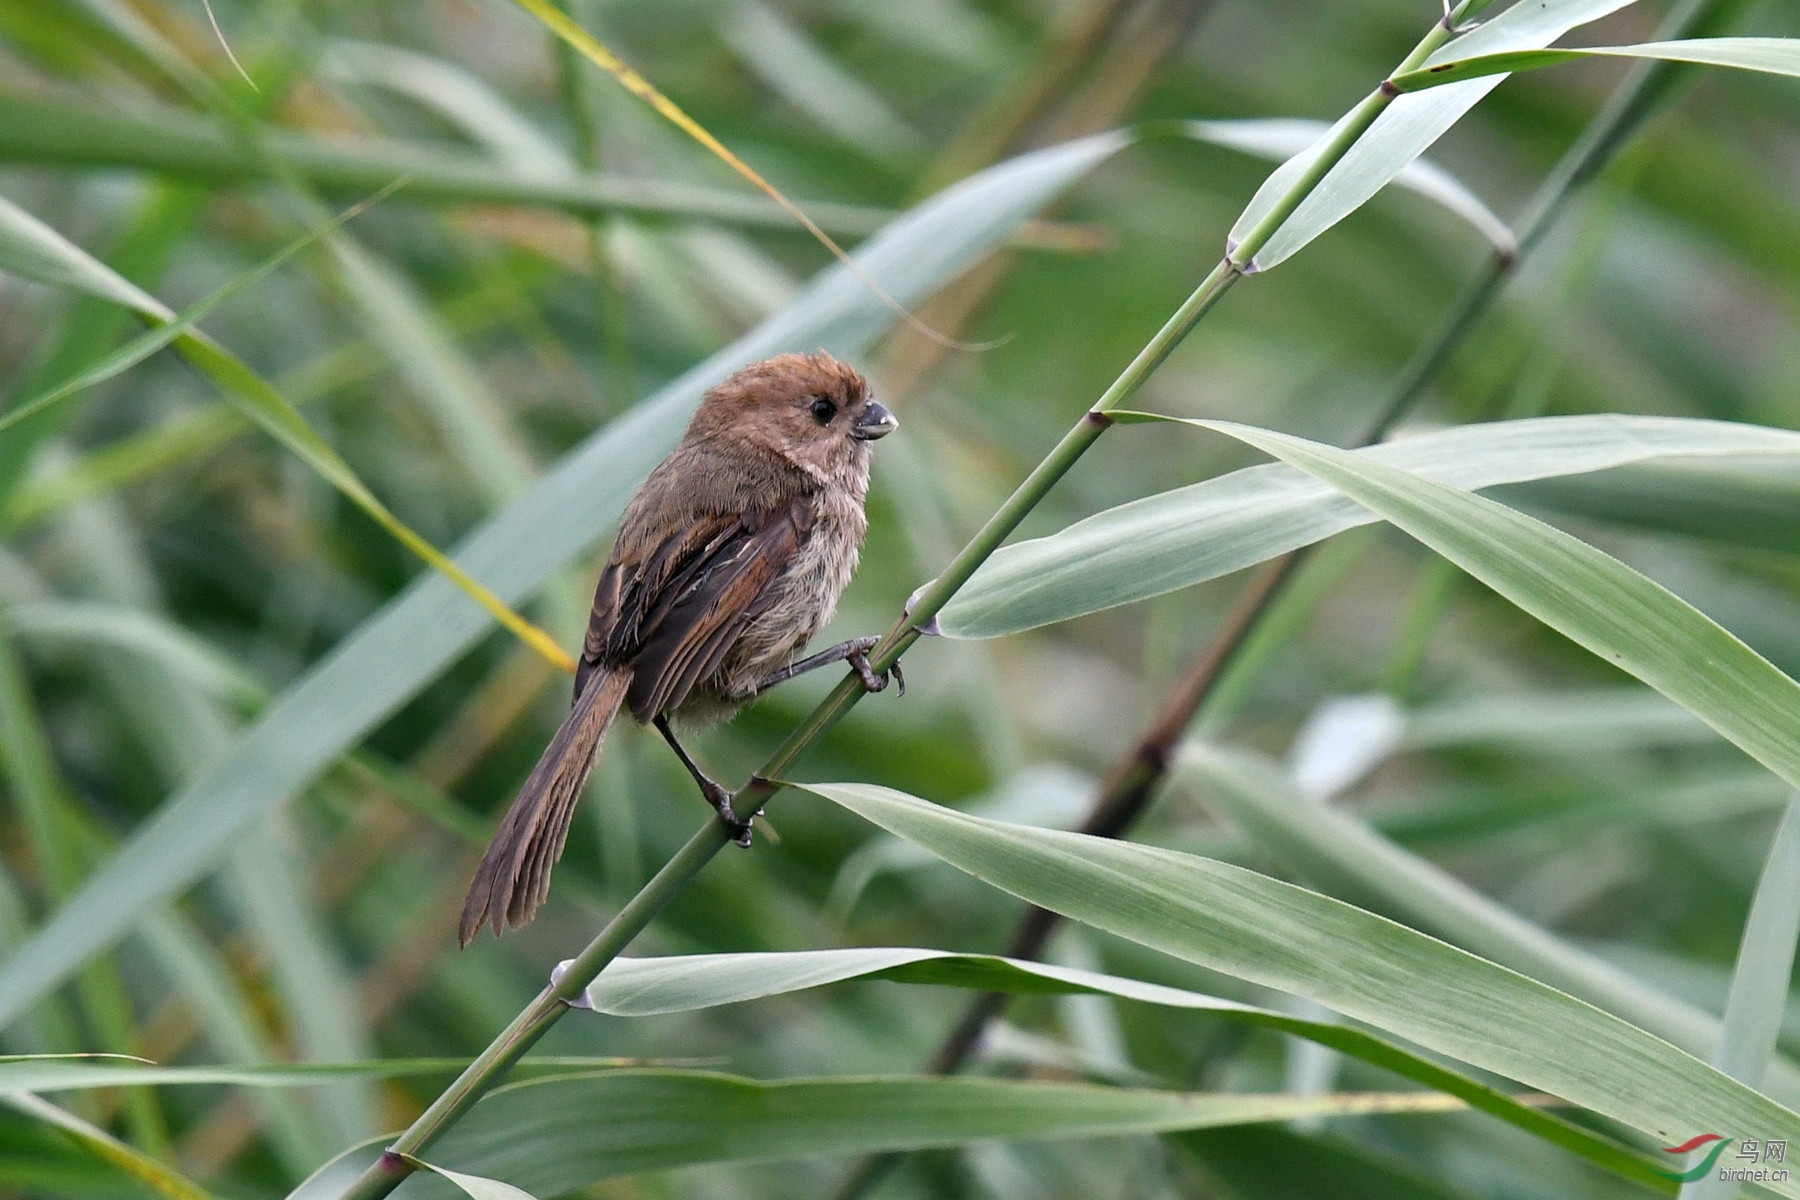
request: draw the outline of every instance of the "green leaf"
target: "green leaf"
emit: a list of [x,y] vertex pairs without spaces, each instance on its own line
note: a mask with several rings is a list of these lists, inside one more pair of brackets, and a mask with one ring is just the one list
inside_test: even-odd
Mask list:
[[[1652,1135],[1678,1142],[1701,1131],[1744,1128],[1777,1138],[1800,1136],[1800,1116],[1649,1033],[1546,985],[1363,910],[1247,870],[1195,856],[1084,835],[1001,825],[939,807],[872,784],[805,784],[810,790],[929,850],[955,867],[1034,904],[1207,968],[1304,997],[1433,1051],[1537,1088]],[[1782,1195],[1800,1195],[1799,1181],[1776,1185]]]
[[170,671],[188,680],[196,689],[234,707],[247,708],[259,703],[266,697],[266,687],[235,660],[194,633],[152,612],[118,603],[59,599],[15,604],[4,609],[4,623],[16,636],[54,641],[71,641],[143,655],[158,660]]
[[362,314],[371,338],[391,361],[398,375],[437,427],[446,446],[490,505],[497,508],[521,493],[537,471],[516,430],[482,375],[407,278],[347,237],[337,237],[328,246],[340,282]]
[[[62,271],[62,278],[82,281],[71,285],[93,294],[120,302],[155,321],[152,328],[129,341],[71,379],[16,404],[0,416],[0,432],[15,423],[58,404],[95,385],[118,376],[196,328],[199,321],[242,292],[267,278],[301,251],[318,241],[400,186],[396,182],[382,194],[342,212],[327,223],[300,236],[250,270],[243,273],[180,313],[158,318],[157,313],[168,313],[152,298],[131,286],[117,287],[124,279],[112,274],[113,287],[104,289],[99,272],[75,270],[83,256],[71,244],[67,247],[75,260]],[[0,205],[0,222],[7,218],[8,206]],[[89,259],[110,276],[110,270]],[[14,209],[13,220],[23,214]]]
[[[1500,80],[1482,79],[1436,91],[1434,95],[1397,96],[1252,259],[1255,269],[1266,269],[1280,263],[1368,201],[1493,89]],[[1426,63],[1433,66],[1450,54],[1461,57],[1546,47],[1569,31],[1624,7],[1633,0],[1533,0],[1515,5],[1469,33],[1439,49]],[[1230,232],[1230,245],[1235,246],[1268,217],[1326,144],[1327,136],[1281,166],[1266,179]]]
[[0,270],[57,287],[91,294],[162,321],[173,320],[175,314],[153,297],[71,243],[59,233],[30,214],[0,198]]
[[[1350,902],[1392,913],[1416,927],[1611,1012],[1697,1056],[1710,1058],[1721,1034],[1716,1017],[1646,985],[1519,916],[1384,837],[1354,817],[1301,795],[1274,765],[1248,754],[1189,742],[1179,753],[1174,775],[1232,825],[1329,892]],[[1784,1092],[1800,1093],[1789,1074]]]
[[1561,531],[1496,502],[1427,479],[1359,454],[1285,435],[1226,422],[1192,422],[1248,442],[1330,484],[1437,551],[1532,615],[1682,705],[1790,784],[1800,787],[1800,685],[1680,598],[1615,559]]
[[[609,175],[524,173],[479,154],[382,137],[321,137],[270,127],[259,137],[271,155],[311,185],[336,194],[370,193],[403,173],[412,179],[403,195],[405,201],[539,205],[587,216],[624,212],[650,218],[692,219],[752,227],[792,229],[792,219],[763,197],[682,183]],[[0,161],[156,171],[197,183],[229,184],[270,178],[270,162],[246,155],[233,134],[213,123],[135,99],[129,115],[57,99],[0,93]],[[804,200],[801,205],[826,229],[841,236],[863,236],[880,229],[895,213],[852,204]]]
[[1757,37],[1727,37],[1569,49],[1546,49],[1463,55],[1447,59],[1440,54],[1424,68],[1394,76],[1389,82],[1402,93],[1414,93],[1461,81],[1599,57],[1642,59],[1728,67],[1790,77],[1800,77],[1800,39]]
[[1303,1135],[1274,1125],[1221,1131],[1196,1131],[1171,1135],[1166,1141],[1201,1160],[1210,1175],[1226,1183],[1234,1200],[1296,1200],[1301,1197],[1329,1197],[1333,1200],[1466,1200],[1467,1194],[1432,1178],[1402,1156],[1359,1138]]
[[[229,1085],[259,1088],[287,1088],[316,1086],[346,1079],[387,1078],[461,1072],[469,1062],[460,1058],[397,1058],[357,1062],[165,1067],[117,1055],[33,1055],[0,1057],[0,1092],[48,1092],[145,1085],[162,1086]],[[530,1073],[588,1071],[642,1066],[640,1059],[581,1057],[528,1057],[513,1069]]]
[[173,1169],[130,1146],[90,1123],[36,1096],[20,1093],[2,1093],[0,1102],[22,1113],[59,1129],[96,1157],[169,1200],[211,1200],[208,1193]]
[[[1800,800],[1792,801],[1775,832],[1743,932],[1725,1010],[1723,1035],[1713,1062],[1722,1072],[1758,1087],[1776,1058],[1776,1048],[1794,964],[1796,940],[1800,935]],[[1710,1172],[1698,1180],[1683,1185],[1681,1200],[1727,1200],[1739,1192],[1739,1183]]]
[[[1326,122],[1288,118],[1255,118],[1232,120],[1197,120],[1177,122],[1175,126],[1183,136],[1282,162],[1307,150],[1331,130]],[[1512,230],[1466,185],[1445,169],[1421,158],[1404,165],[1393,179],[1393,184],[1428,199],[1469,224],[1500,253],[1510,255],[1518,249]]]
[[[328,443],[316,434],[286,398],[231,353],[194,328],[178,330],[169,344],[218,386],[250,418],[357,505],[393,537],[483,607],[496,620],[554,664],[572,670],[571,660],[549,636],[523,619],[477,579],[398,519],[368,488]],[[168,308],[47,227],[0,197],[0,269],[26,273],[40,281],[78,288],[129,307],[154,325],[181,321]]]
[[1104,974],[1029,961],[913,948],[857,948],[785,953],[724,954],[615,960],[584,993],[588,1006],[605,1014],[628,1017],[687,1011],[767,997],[850,980],[871,979],[1012,993],[1100,994],[1167,1007],[1211,1012],[1223,1019],[1290,1034],[1345,1053],[1462,1100],[1628,1178],[1661,1187],[1660,1178],[1636,1154],[1590,1132],[1358,1028],[1343,1023],[1318,1021],[1199,993]]
[[[1309,1097],[1195,1093],[982,1079],[891,1077],[759,1081],[702,1072],[622,1072],[511,1085],[492,1092],[433,1146],[433,1159],[458,1171],[501,1179],[539,1196],[558,1196],[609,1177],[711,1162],[769,1161],[819,1154],[848,1154],[957,1145],[992,1138],[1036,1139],[1113,1136],[1280,1121],[1303,1115],[1460,1111],[1461,1102],[1434,1092],[1372,1093]],[[290,1194],[289,1200],[333,1200],[382,1150],[378,1142],[349,1151]]]
[[530,1194],[509,1184],[480,1176],[456,1172],[411,1156],[406,1156],[406,1161],[417,1167],[449,1180],[462,1192],[475,1200],[535,1200]]
[[1800,802],[1791,801],[1776,830],[1743,933],[1725,1011],[1723,1037],[1715,1061],[1720,1070],[1758,1087],[1776,1059],[1775,1048],[1794,964],[1796,940],[1800,935]]
[[329,42],[319,64],[322,73],[334,81],[386,88],[417,101],[462,129],[466,135],[489,149],[510,172],[522,175],[572,175],[574,167],[567,154],[521,114],[481,77],[457,63],[392,44],[339,39]]
[[[1379,518],[1367,509],[1289,465],[1271,464],[1247,469],[1109,509],[1050,536],[1001,548],[939,614],[939,629],[949,637],[996,637],[1148,598],[1235,571]],[[1665,458],[1719,463],[1723,473],[1739,465],[1723,456],[1781,456],[1751,460],[1744,467],[1748,486],[1761,488],[1777,470],[1782,478],[1800,478],[1800,433],[1751,425],[1691,419],[1602,414],[1477,424],[1402,438],[1354,452],[1356,457],[1467,489],[1589,472]]]
[[1688,535],[1718,543],[1774,550],[1789,554],[1800,553],[1800,478],[1784,460],[1751,457],[1742,459],[1673,459],[1649,460],[1596,474],[1550,478],[1496,489],[1491,495],[1509,504],[1564,513],[1636,528]]
[[[483,613],[443,580],[419,577],[277,698],[229,753],[159,809],[45,926],[0,968],[0,1027],[8,1026],[91,956],[116,940],[155,902],[185,887],[214,865],[231,843],[410,698],[491,628]],[[474,531],[455,551],[457,558],[514,604],[530,595],[551,573],[580,555],[613,523],[633,489],[675,442],[702,391],[745,363],[786,350],[823,348],[852,359],[890,326],[894,315],[847,272],[835,267],[823,273],[791,306],[687,373],[580,445],[506,509]],[[900,302],[914,303],[969,267],[1028,217],[1128,142],[1122,135],[1105,134],[1018,157],[963,181],[909,213],[859,252],[860,262]]]

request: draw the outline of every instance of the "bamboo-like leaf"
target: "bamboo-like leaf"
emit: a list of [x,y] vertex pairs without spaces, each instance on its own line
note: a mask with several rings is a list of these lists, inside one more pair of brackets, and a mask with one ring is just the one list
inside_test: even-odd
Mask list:
[[[222,399],[215,404],[190,411],[82,454],[50,473],[40,473],[10,489],[0,507],[0,533],[11,534],[94,496],[123,488],[152,475],[177,468],[255,427],[239,408]],[[277,390],[302,407],[325,398],[332,392],[383,369],[372,341],[345,343],[276,381]],[[443,313],[459,338],[477,334],[497,321],[502,307],[482,288],[458,298],[452,312]]]
[[[1776,1049],[1795,959],[1796,940],[1800,935],[1800,799],[1791,802],[1776,830],[1742,936],[1725,1009],[1723,1034],[1713,1062],[1724,1073],[1758,1088],[1776,1059]],[[1710,1173],[1683,1186],[1681,1200],[1726,1200],[1739,1192],[1738,1182]]]
[[[456,585],[501,624],[559,668],[573,671],[573,662],[551,637],[512,610],[489,588],[398,519],[368,488],[328,443],[318,436],[284,397],[234,355],[195,329],[182,329],[172,337],[172,347],[210,379],[253,420],[361,508],[400,543]],[[127,306],[154,325],[176,322],[181,319],[155,298],[135,287],[41,222],[0,197],[0,268],[64,286],[72,286]]]
[[[199,322],[232,298],[265,279],[299,253],[383,197],[377,196],[337,215],[331,221],[295,239],[252,269],[243,273],[181,312],[160,320],[150,314],[161,308],[151,297],[131,287],[89,293],[115,300],[152,319],[152,328],[125,343],[76,376],[16,404],[0,415],[0,432],[19,421],[68,400],[83,391],[124,373],[197,327]],[[83,273],[82,278],[98,283],[98,273]],[[398,182],[386,189],[388,193],[398,188]],[[6,217],[5,210],[0,207],[0,221]],[[135,295],[135,300],[120,299]]]
[[1192,422],[1249,443],[1332,485],[1454,562],[1530,614],[1682,705],[1790,784],[1800,788],[1800,685],[1686,602],[1624,564],[1568,534],[1496,502],[1354,453],[1287,435],[1226,422]]
[[544,176],[569,176],[575,168],[568,155],[514,108],[484,80],[461,65],[397,45],[335,39],[329,43],[319,65],[323,73],[335,81],[383,87],[398,92],[436,111],[493,152],[511,172]]
[[0,198],[0,271],[54,286],[93,295],[141,313],[152,314],[151,319],[159,321],[174,320],[174,314],[153,297],[79,249],[55,231],[9,201]]
[[98,644],[152,657],[191,682],[199,690],[241,709],[262,701],[267,690],[237,662],[190,631],[145,610],[108,602],[55,600],[17,604],[4,609],[5,624],[16,635],[53,640]]
[[1760,37],[1723,37],[1617,46],[1525,50],[1457,56],[1446,60],[1441,54],[1424,68],[1394,76],[1389,82],[1402,93],[1414,93],[1461,81],[1599,57],[1642,59],[1727,67],[1789,77],[1800,77],[1800,39]]
[[528,1192],[503,1182],[485,1177],[453,1171],[418,1158],[409,1156],[407,1160],[414,1166],[448,1180],[473,1200],[536,1200]]
[[[314,1087],[347,1079],[374,1079],[457,1073],[467,1066],[466,1058],[394,1058],[355,1062],[166,1067],[117,1055],[31,1055],[0,1057],[0,1092],[59,1092],[130,1086],[191,1086],[226,1085],[259,1088]],[[645,1066],[641,1059],[582,1056],[548,1056],[523,1059],[514,1069],[527,1075],[548,1073],[563,1074]]]
[[1542,509],[1649,530],[1687,535],[1726,545],[1738,545],[1790,554],[1800,552],[1800,475],[1781,459],[1730,457],[1650,460],[1591,475],[1553,477],[1495,489],[1493,497],[1515,506]]
[[[1286,160],[1307,150],[1331,130],[1326,122],[1289,118],[1181,121],[1175,126],[1185,136],[1275,161]],[[1511,229],[1464,183],[1442,167],[1421,158],[1407,164],[1394,176],[1393,184],[1428,199],[1465,221],[1501,253],[1511,255],[1518,247]]]
[[[925,848],[952,865],[1039,906],[1202,966],[1307,998],[1423,1047],[1553,1094],[1674,1144],[1705,1130],[1754,1128],[1776,1137],[1800,1136],[1800,1116],[1648,1032],[1543,984],[1350,905],[1214,860],[1084,835],[1008,826],[975,818],[874,785],[835,783],[804,787]],[[1783,1195],[1800,1196],[1798,1181],[1773,1185]]]
[[134,1148],[94,1125],[34,1095],[11,1092],[0,1094],[0,1102],[34,1119],[56,1127],[75,1140],[85,1149],[121,1172],[169,1200],[211,1200],[210,1194],[168,1166]]
[[[951,637],[995,637],[1140,600],[1238,570],[1378,518],[1366,508],[1293,467],[1276,464],[1247,469],[1109,509],[1048,537],[1004,547],[989,560],[939,615],[939,629]],[[1603,414],[1475,424],[1404,438],[1354,452],[1357,458],[1468,489],[1597,471],[1660,459],[1716,464],[1715,485],[1742,463],[1746,487],[1760,492],[1773,472],[1800,480],[1800,434],[1759,426],[1689,419]]]
[[[1430,96],[1397,97],[1255,255],[1252,265],[1263,270],[1278,264],[1368,201],[1499,83],[1495,77],[1449,86]],[[1426,63],[1432,66],[1449,58],[1545,47],[1579,25],[1595,21],[1629,4],[1633,0],[1534,0],[1513,6],[1469,33],[1439,49]],[[1323,137],[1315,146],[1289,160],[1267,178],[1231,231],[1231,245],[1237,244],[1274,212],[1280,200],[1311,164],[1327,140]]]
[[1754,1086],[1759,1086],[1771,1063],[1788,992],[1800,929],[1800,802],[1791,802],[1774,835],[1742,937],[1724,1020],[1724,1034],[1716,1062],[1721,1070]]
[[[1274,766],[1245,753],[1190,742],[1178,754],[1176,773],[1207,805],[1257,843],[1341,899],[1392,913],[1425,931],[1611,1012],[1697,1056],[1710,1059],[1719,1041],[1721,1025],[1714,1016],[1655,989],[1526,920],[1394,843],[1352,816],[1301,795]],[[1780,1095],[1800,1095],[1791,1069],[1783,1076]]]
[[[793,228],[790,216],[764,197],[681,183],[613,176],[570,173],[560,177],[521,173],[484,156],[380,137],[324,137],[271,127],[261,138],[268,153],[315,187],[336,193],[368,193],[404,173],[411,181],[400,197],[404,201],[540,205],[584,216],[623,213],[646,217],[714,221],[743,226]],[[195,181],[226,184],[268,178],[270,166],[246,156],[229,133],[208,122],[141,102],[128,114],[57,100],[0,93],[0,161],[157,171]],[[858,205],[807,200],[800,203],[827,229],[845,237],[872,234],[897,213]]]
[[[712,1162],[770,1161],[816,1154],[847,1154],[956,1145],[992,1138],[1100,1137],[1280,1121],[1298,1116],[1385,1112],[1431,1113],[1461,1110],[1461,1101],[1434,1092],[1345,1094],[1307,1097],[1181,1092],[981,1079],[887,1077],[803,1079],[767,1082],[701,1072],[620,1072],[503,1086],[481,1102],[433,1147],[432,1160],[454,1170],[502,1180],[538,1196],[559,1196],[613,1176]],[[383,1149],[380,1141],[350,1150],[290,1194],[289,1200],[333,1200]]]
[[921,949],[884,947],[781,953],[723,954],[616,960],[585,992],[586,1005],[600,1012],[625,1017],[681,1012],[762,998],[851,980],[870,979],[1011,993],[1087,993],[1174,1008],[1211,1012],[1223,1019],[1290,1034],[1384,1068],[1434,1090],[1458,1096],[1467,1103],[1628,1178],[1660,1187],[1660,1177],[1637,1155],[1564,1120],[1348,1024],[1314,1020],[1199,993],[1094,972],[1023,960]]
[[[233,750],[162,807],[0,971],[0,1027],[7,1026],[93,954],[117,939],[155,902],[186,886],[215,864],[234,838],[333,762],[490,628],[480,609],[463,601],[448,583],[428,576],[417,579],[271,704]],[[514,503],[462,541],[456,556],[514,603],[529,595],[549,574],[584,551],[615,520],[634,487],[672,446],[704,389],[745,363],[785,350],[823,348],[851,358],[889,326],[893,315],[846,272],[835,268],[822,274],[793,305],[693,369],[573,451]],[[918,299],[957,275],[1042,206],[1129,141],[1120,134],[1105,134],[1021,156],[955,185],[915,210],[858,252],[864,265],[902,302]]]

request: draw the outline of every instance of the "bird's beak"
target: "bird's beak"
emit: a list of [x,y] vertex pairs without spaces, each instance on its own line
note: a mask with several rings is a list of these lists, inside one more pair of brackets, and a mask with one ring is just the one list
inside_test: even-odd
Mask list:
[[865,407],[854,423],[851,429],[851,436],[859,440],[871,441],[879,439],[894,431],[898,426],[897,419],[888,408],[879,402],[871,400]]

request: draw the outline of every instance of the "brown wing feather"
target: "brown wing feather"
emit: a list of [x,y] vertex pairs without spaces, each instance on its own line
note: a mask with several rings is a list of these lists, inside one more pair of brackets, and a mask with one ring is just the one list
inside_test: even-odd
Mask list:
[[623,531],[597,584],[580,662],[577,667],[574,694],[579,698],[589,674],[602,664],[617,665],[629,661],[642,641],[645,621],[661,602],[672,583],[680,579],[695,562],[704,560],[720,542],[738,532],[741,520],[735,515],[715,514],[680,523],[675,532],[659,541],[643,544]]
[[762,613],[777,595],[770,585],[788,568],[810,531],[814,516],[811,499],[803,495],[764,515],[743,518],[733,535],[713,540],[707,552],[670,579],[661,598],[641,626],[642,643],[631,657],[634,677],[626,700],[636,718],[642,722],[679,707],[692,690],[716,670],[750,621]]

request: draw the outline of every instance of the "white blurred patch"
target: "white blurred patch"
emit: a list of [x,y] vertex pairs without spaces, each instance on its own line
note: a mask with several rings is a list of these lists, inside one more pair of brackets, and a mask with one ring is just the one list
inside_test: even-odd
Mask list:
[[1398,747],[1406,724],[1403,709],[1385,693],[1332,698],[1317,706],[1294,740],[1289,757],[1289,770],[1296,787],[1309,799],[1321,802],[1354,786]]

